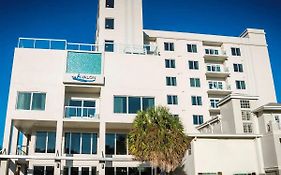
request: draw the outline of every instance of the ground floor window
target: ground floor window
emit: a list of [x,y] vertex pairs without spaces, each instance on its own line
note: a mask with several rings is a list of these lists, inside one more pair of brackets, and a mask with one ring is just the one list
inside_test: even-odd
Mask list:
[[65,153],[68,154],[97,154],[97,133],[76,133],[69,132],[65,133]]
[[128,149],[127,140],[127,134],[119,133],[107,133],[106,136],[106,152],[105,150],[106,155],[127,155],[128,153],[127,147]]
[[157,169],[155,169],[151,167],[106,167],[105,170],[105,175],[154,175],[156,170]]
[[54,167],[52,166],[34,166],[33,175],[54,175]]
[[64,167],[63,171],[63,175],[96,175],[96,167]]

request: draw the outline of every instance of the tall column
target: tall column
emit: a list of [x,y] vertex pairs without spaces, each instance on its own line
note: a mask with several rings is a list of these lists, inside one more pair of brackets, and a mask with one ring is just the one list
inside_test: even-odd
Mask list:
[[[63,152],[62,153],[63,137],[63,122],[62,120],[58,120],[57,122],[56,131],[56,156],[59,157],[61,156]],[[61,161],[56,161],[56,164],[54,168],[55,168],[55,175],[59,175],[61,171],[62,167],[61,166]]]
[[[99,134],[98,154],[98,157],[101,159],[105,157],[105,139],[106,127],[106,123],[104,121],[100,121]],[[100,175],[105,175],[105,163],[100,163],[98,168],[99,174]]]

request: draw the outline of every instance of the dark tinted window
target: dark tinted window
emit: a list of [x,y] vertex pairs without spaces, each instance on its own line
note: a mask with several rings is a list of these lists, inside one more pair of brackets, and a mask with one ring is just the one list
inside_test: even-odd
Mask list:
[[116,154],[119,155],[126,155],[127,153],[127,144],[126,139],[127,141],[127,135],[125,134],[116,134]]
[[46,144],[47,132],[37,132],[36,135],[36,145],[35,152],[38,153],[45,153],[46,151]]
[[129,113],[133,114],[139,112],[137,111],[141,110],[141,106],[140,97],[129,97]]
[[114,8],[114,0],[106,0],[106,8]]
[[114,19],[110,18],[106,18],[105,21],[105,29],[114,29]]
[[106,147],[105,154],[109,155],[113,155],[115,152],[115,134],[106,134]]

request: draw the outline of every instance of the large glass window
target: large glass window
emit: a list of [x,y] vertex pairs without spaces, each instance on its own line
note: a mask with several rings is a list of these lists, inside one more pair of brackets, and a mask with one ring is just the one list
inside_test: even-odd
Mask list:
[[201,86],[200,83],[200,79],[198,78],[190,78],[190,87],[200,87]]
[[16,109],[23,110],[45,110],[46,93],[28,92],[18,92],[17,103]]
[[114,113],[122,113],[127,114],[127,113],[131,114],[135,114],[136,113],[140,110],[144,110],[151,107],[154,107],[154,98],[152,97],[136,97],[128,96],[130,97],[120,96],[114,96]]
[[114,113],[127,113],[127,97],[115,96],[114,99]]
[[242,90],[246,89],[246,86],[245,81],[237,80],[236,81],[236,88]]
[[149,98],[143,97],[142,100],[143,110],[145,110],[151,107],[155,106],[154,98]]
[[105,29],[114,29],[114,19],[112,18],[106,18],[105,21]]
[[197,53],[197,45],[195,44],[187,44],[187,51],[191,53]]
[[223,87],[223,82],[219,81],[210,81],[208,82],[209,86],[209,89],[214,89],[221,90],[225,87]]
[[202,104],[202,97],[200,96],[193,96],[191,97],[192,105],[198,106],[201,106]]
[[114,171],[114,167],[105,167],[105,175],[115,175]]
[[89,133],[82,133],[82,154],[91,154],[91,134]]
[[90,168],[88,167],[82,167],[81,170],[81,175],[89,175],[90,171]]
[[114,52],[114,41],[112,40],[105,40],[105,52]]
[[96,113],[96,101],[94,100],[69,100],[68,104],[65,108],[65,112],[66,118],[77,117],[87,117],[91,118],[95,117]]
[[105,154],[110,155],[116,154],[115,153],[115,134],[106,134],[106,145],[105,145],[106,147]]
[[199,65],[198,61],[188,61],[190,71],[191,70],[199,70]]
[[177,95],[167,95],[167,104],[172,105],[177,105],[178,103],[178,99]]
[[52,166],[34,166],[33,175],[54,175],[54,167]]
[[106,0],[106,4],[105,7],[108,8],[114,8],[114,0]]
[[199,125],[203,123],[204,122],[203,117],[203,115],[193,115],[193,124],[195,125]]
[[164,50],[167,51],[174,51],[174,43],[170,42],[164,42]]
[[165,59],[165,68],[175,68],[175,60],[173,59]]
[[125,134],[116,134],[116,154],[119,155],[126,155],[127,153],[127,135]]
[[65,133],[65,149],[64,149],[66,154],[96,154],[97,152],[97,133]]
[[176,77],[166,77],[166,85],[169,86],[176,86],[177,84]]
[[243,72],[243,65],[241,64],[233,64],[234,72]]
[[127,167],[116,167],[116,175],[127,175]]
[[36,141],[35,152],[38,153],[55,153],[56,134],[55,132],[36,132]]
[[221,72],[221,66],[219,65],[207,65],[207,71],[210,72]]
[[129,167],[129,175],[139,175],[139,169],[136,167]]
[[231,52],[233,56],[241,56],[241,53],[240,48],[233,48],[235,47],[231,48]]
[[129,97],[129,112],[130,114],[134,114],[138,112],[140,109],[141,111],[141,98],[139,97]]
[[127,134],[113,133],[107,133],[106,136],[106,155],[127,155]]

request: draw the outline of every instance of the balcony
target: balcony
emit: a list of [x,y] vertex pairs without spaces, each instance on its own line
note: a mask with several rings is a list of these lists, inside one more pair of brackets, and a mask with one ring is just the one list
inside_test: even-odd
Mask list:
[[215,81],[209,81],[208,84],[209,84],[207,92],[209,93],[207,94],[216,95],[227,95],[231,93],[232,92],[231,87],[232,86],[225,84],[227,83]]
[[207,65],[207,69],[206,76],[210,78],[225,78],[229,76],[230,74],[229,70],[228,68],[221,65]]
[[205,49],[205,53],[204,57],[205,61],[216,61],[225,62],[223,61],[227,60],[228,56],[227,56],[225,51],[220,50],[216,49],[212,49],[207,48]]
[[215,113],[219,113],[220,111],[221,110],[217,107],[213,107],[215,106],[210,105],[209,110],[209,112]]
[[121,44],[117,44],[112,42],[108,42],[100,44],[77,43],[68,42],[67,40],[59,39],[54,39],[32,38],[22,38],[22,37],[18,39],[18,48],[44,49],[55,50],[81,51],[88,52],[96,52],[100,53],[105,52],[112,52],[124,54],[130,54],[151,55],[158,55],[158,50],[156,45],[135,45]]
[[65,106],[65,118],[80,118],[91,119],[96,118],[99,116],[96,113],[96,107],[81,107],[69,106]]

